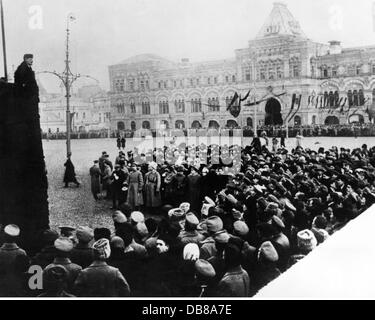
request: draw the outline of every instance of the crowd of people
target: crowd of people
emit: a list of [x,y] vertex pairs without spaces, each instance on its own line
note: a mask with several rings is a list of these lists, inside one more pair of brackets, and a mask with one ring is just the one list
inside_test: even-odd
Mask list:
[[[223,161],[213,164],[210,151],[207,163],[191,162],[181,159],[173,164],[167,161],[159,162],[156,149],[150,162],[142,154],[139,159],[131,152],[120,152],[113,165],[105,151],[90,170],[94,198],[98,200],[102,187],[113,202],[113,226],[98,226],[94,230],[86,226],[62,227],[60,231],[46,230],[41,237],[43,249],[33,257],[16,245],[20,230],[16,225],[8,225],[2,230],[3,236],[0,252],[0,296],[82,297],[250,297],[304,257],[355,218],[375,203],[375,147],[370,149],[365,145],[358,149],[336,148],[313,150],[298,146],[290,152],[284,148],[270,148],[268,138],[263,134],[249,146],[229,148],[240,151],[239,172],[230,172],[226,169],[234,164]],[[29,265],[37,265],[43,268],[43,289],[31,291],[27,285]]]

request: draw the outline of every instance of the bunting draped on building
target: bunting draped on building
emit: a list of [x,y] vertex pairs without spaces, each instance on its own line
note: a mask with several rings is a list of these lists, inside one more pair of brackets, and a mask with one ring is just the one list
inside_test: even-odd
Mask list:
[[236,91],[235,93],[232,100],[228,106],[227,109],[234,118],[236,118],[240,115],[241,111],[241,104],[242,102],[247,100],[250,94],[251,90],[250,89],[243,99]]

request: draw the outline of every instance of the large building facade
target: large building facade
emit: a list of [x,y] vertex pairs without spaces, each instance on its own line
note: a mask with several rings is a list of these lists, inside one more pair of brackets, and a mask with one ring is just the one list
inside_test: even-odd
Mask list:
[[[179,64],[151,54],[135,56],[116,65],[109,66],[111,111],[111,125],[113,130],[129,130],[175,128],[180,129],[196,128],[253,127],[256,121],[257,126],[268,125],[282,125],[347,124],[354,121],[369,122],[368,111],[372,108],[375,101],[375,47],[367,47],[343,49],[339,41],[332,41],[328,44],[316,43],[307,38],[297,21],[283,3],[274,3],[271,13],[255,39],[250,41],[247,48],[235,50],[235,57],[230,59],[197,63],[190,63],[188,59],[183,59]],[[226,108],[236,92],[243,96],[251,89],[248,102],[263,101],[256,106],[244,106],[239,118],[233,118]]]

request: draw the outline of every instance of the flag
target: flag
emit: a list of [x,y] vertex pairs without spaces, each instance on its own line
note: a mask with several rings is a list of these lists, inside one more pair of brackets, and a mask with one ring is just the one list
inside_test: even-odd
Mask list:
[[76,18],[74,14],[72,13],[70,13],[68,17],[69,20],[73,22],[74,20],[75,22]]
[[239,115],[241,111],[241,101],[242,101],[240,96],[239,96],[236,91],[232,100],[228,106],[227,111],[229,111],[231,115],[235,118],[237,118]]
[[[287,120],[291,114],[293,112],[295,103],[296,101],[296,94],[293,94],[292,97],[292,101],[291,108],[285,119]],[[289,121],[285,121],[287,122]]]
[[298,102],[298,106],[296,110],[293,115],[289,118],[288,122],[293,118],[294,118],[295,115],[299,112],[301,104],[302,96],[303,95],[300,95],[297,101],[298,101],[297,104]]
[[242,102],[247,100],[251,92],[251,90],[249,90],[245,97],[239,100]]

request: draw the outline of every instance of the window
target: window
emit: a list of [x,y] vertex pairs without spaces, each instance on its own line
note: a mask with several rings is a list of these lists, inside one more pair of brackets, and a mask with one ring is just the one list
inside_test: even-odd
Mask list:
[[234,74],[232,77],[232,82],[236,82],[236,76]]
[[196,83],[199,87],[200,82],[199,78],[196,79]]
[[99,123],[103,122],[102,121],[101,113],[99,113]]
[[218,78],[216,77],[214,77],[214,84],[217,84],[218,82]]
[[296,65],[294,65],[293,68],[293,76],[294,78],[299,77],[299,67]]
[[168,101],[160,101],[159,104],[159,113],[162,114],[168,114],[169,112],[169,105]]
[[333,67],[332,68],[332,77],[336,77],[337,75],[337,67],[335,66]]
[[177,83],[174,79],[173,85],[174,83],[174,88],[178,87],[177,86]]
[[123,102],[122,101],[118,101],[116,104],[117,113],[122,114],[126,113],[125,112],[125,107]]
[[360,89],[359,92],[359,105],[362,106],[365,104],[365,100],[364,93],[362,89]]
[[164,89],[167,89],[168,88],[168,84],[167,81],[164,81]]
[[136,113],[136,106],[134,101],[131,101],[130,104],[131,113],[134,114]]
[[225,82],[228,83],[229,83],[229,76],[225,76]]
[[184,85],[183,84],[183,80],[180,80],[180,87],[184,88],[183,87]]
[[178,113],[184,113],[185,111],[185,103],[184,99],[180,100],[175,100],[175,112]]
[[56,130],[56,131],[58,134],[60,130],[59,129],[58,127]]
[[375,102],[375,87],[372,92],[372,101],[374,105]]
[[86,119],[86,115],[84,111],[83,114],[83,119]]
[[140,81],[140,86],[141,90],[145,90],[145,84],[143,80]]
[[147,79],[145,83],[146,85],[146,89],[149,89],[149,81]]
[[142,114],[147,115],[151,114],[150,113],[150,103],[147,101],[143,102],[142,103]]
[[281,66],[277,66],[277,71],[276,69],[277,74],[277,78],[279,79],[283,78],[283,70]]
[[129,83],[129,88],[130,90],[134,90],[134,80],[130,80]]
[[251,67],[247,66],[243,69],[243,77],[244,79],[242,80],[246,81],[250,81],[252,77],[251,76]]
[[299,59],[294,57],[295,58],[290,59],[289,63],[290,75],[291,78],[296,78],[300,76],[300,61]]
[[349,90],[347,94],[348,96],[348,101],[349,107],[353,106],[353,94],[351,90]]
[[312,116],[312,124],[315,125],[316,123],[316,115]]
[[361,73],[361,66],[356,66],[356,75],[360,75]]
[[213,98],[208,98],[208,103],[209,111],[212,112],[218,112],[220,111],[219,98],[217,97],[211,97]]
[[211,78],[209,76],[207,79],[207,84],[210,85],[211,83]]
[[158,82],[158,88],[161,89],[162,87],[162,82]]
[[114,82],[114,88],[115,92],[123,92],[124,90],[124,79],[116,79]]
[[348,67],[348,75],[351,76],[355,76],[356,70],[355,66],[351,65]]
[[359,106],[359,99],[358,92],[359,91],[355,90],[353,92],[353,105],[355,106]]
[[196,99],[191,99],[191,112],[193,113],[197,113],[202,112],[202,108],[201,99],[195,98]]
[[193,79],[190,79],[190,85],[193,86],[194,86],[194,84]]
[[372,66],[372,74],[375,74],[375,63],[373,63]]

